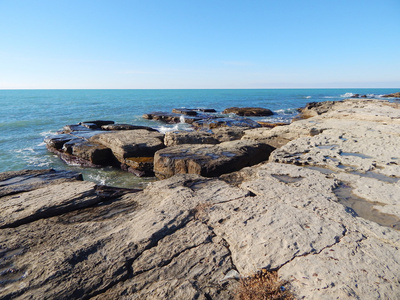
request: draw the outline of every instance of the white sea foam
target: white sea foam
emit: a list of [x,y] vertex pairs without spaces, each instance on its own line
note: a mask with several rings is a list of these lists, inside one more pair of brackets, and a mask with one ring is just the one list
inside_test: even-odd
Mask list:
[[20,153],[29,152],[34,153],[34,149],[31,147],[26,147],[28,148],[19,149],[15,150],[16,153]]
[[274,112],[279,115],[289,115],[296,114],[298,112],[296,108],[289,108],[287,109],[283,109],[275,110]]
[[95,174],[91,174],[87,175],[87,176],[89,180],[101,185],[105,185],[106,183],[106,179],[99,174],[93,175]]
[[304,98],[308,99],[312,98],[312,96],[307,96]]
[[175,131],[179,130],[179,127],[177,123],[175,126],[171,127],[162,126],[156,129],[161,133],[164,134],[167,132],[171,131]]
[[347,98],[354,96],[354,93],[347,92],[349,93],[346,93],[342,95],[340,95],[340,97]]
[[180,123],[185,123],[185,118],[182,114],[180,117]]
[[45,137],[57,134],[57,132],[52,130],[48,131],[45,131],[40,133],[40,135]]

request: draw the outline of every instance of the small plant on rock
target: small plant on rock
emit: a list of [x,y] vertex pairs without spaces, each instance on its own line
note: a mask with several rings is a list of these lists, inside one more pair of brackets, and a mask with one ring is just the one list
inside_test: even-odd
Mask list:
[[278,276],[277,271],[271,271],[263,270],[252,276],[245,278],[241,278],[240,283],[236,296],[235,300],[291,300],[295,299],[294,297],[286,287],[287,282],[279,280]]

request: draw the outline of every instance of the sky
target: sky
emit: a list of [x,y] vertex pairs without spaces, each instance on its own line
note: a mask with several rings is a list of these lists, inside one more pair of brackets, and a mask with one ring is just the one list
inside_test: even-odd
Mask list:
[[0,89],[112,89],[245,88],[400,88],[400,0],[195,0],[130,0],[0,0]]

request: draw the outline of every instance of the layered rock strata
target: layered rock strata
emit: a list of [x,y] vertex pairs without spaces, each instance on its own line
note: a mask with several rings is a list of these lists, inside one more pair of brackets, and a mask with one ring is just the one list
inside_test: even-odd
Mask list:
[[[246,131],[242,139],[280,142],[284,145],[272,152],[269,161],[215,178],[207,178],[194,174],[182,174],[152,183],[144,191],[104,191],[101,200],[95,185],[75,180],[72,174],[43,183],[44,173],[29,172],[1,174],[2,207],[9,207],[0,212],[0,299],[34,299],[39,298],[60,299],[234,299],[239,278],[256,272],[261,269],[277,271],[281,279],[289,281],[289,288],[297,299],[400,299],[400,283],[399,178],[400,107],[396,103],[358,99],[334,103],[323,113],[322,103],[314,108],[321,113],[287,126]],[[64,206],[64,210],[52,210],[59,205]],[[61,186],[67,192],[59,193]]]

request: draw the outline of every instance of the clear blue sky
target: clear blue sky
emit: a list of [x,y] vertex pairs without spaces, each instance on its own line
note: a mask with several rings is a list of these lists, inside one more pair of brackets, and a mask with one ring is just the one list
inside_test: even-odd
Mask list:
[[196,0],[156,0],[127,1],[115,0],[79,0],[0,0],[0,89],[19,88],[276,88],[349,87],[389,87],[400,88],[400,0]]

